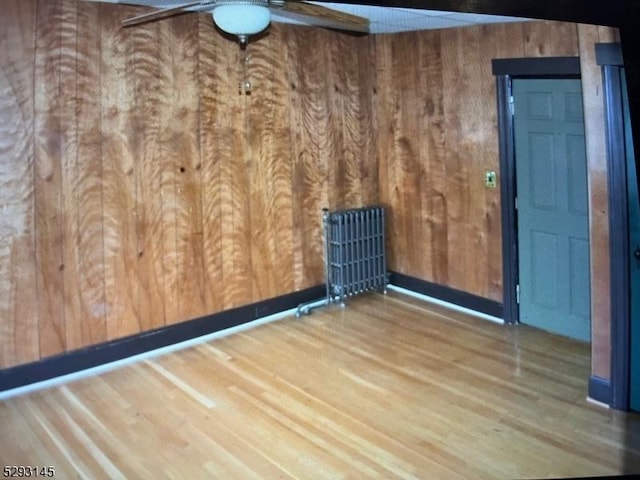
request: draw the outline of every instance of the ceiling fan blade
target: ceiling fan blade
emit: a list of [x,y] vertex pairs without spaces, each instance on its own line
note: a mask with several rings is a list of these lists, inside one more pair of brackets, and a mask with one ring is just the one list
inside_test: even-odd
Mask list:
[[313,4],[292,0],[287,0],[282,7],[273,8],[274,13],[295,19],[301,19],[306,22],[311,23],[318,26],[364,33],[369,33],[369,20],[366,18],[342,12]]
[[124,27],[128,27],[151,21],[157,20],[172,16],[181,13],[188,8],[198,6],[202,6],[213,3],[215,1],[205,1],[202,0],[188,3],[177,6],[154,11],[123,20],[121,25]]

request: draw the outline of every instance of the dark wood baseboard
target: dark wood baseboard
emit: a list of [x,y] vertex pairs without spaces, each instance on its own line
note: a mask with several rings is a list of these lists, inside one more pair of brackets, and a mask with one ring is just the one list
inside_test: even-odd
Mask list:
[[451,288],[443,285],[437,284],[396,272],[391,271],[389,280],[391,284],[403,288],[466,308],[502,319],[503,317],[503,305],[498,302],[466,292]]
[[312,301],[325,295],[325,285],[321,285],[296,292],[165,327],[58,355],[34,362],[0,370],[0,392],[78,372],[179,343],[253,321],[260,318],[296,307],[301,303]]

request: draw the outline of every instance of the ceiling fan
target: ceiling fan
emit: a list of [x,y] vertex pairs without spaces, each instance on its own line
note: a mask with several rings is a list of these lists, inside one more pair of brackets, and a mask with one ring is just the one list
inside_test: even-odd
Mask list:
[[327,28],[363,33],[369,33],[369,20],[363,17],[349,14],[299,0],[200,0],[136,16],[123,21],[122,25],[127,27],[162,19],[190,11],[211,11],[214,23],[222,30],[237,37],[242,46],[247,44],[249,36],[259,33],[267,28],[271,20],[271,12],[286,17]]

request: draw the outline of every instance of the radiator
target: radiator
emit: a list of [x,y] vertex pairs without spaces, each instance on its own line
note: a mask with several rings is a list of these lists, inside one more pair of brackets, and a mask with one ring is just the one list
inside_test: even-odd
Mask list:
[[323,210],[323,230],[326,294],[326,299],[300,305],[296,313],[298,317],[316,307],[331,303],[339,303],[344,306],[346,298],[367,291],[376,290],[385,292],[388,281],[388,275],[386,271],[384,209],[378,206],[330,212],[326,209]]

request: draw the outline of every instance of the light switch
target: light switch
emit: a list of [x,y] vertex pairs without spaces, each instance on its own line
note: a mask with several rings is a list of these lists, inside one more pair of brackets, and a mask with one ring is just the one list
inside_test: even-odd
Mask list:
[[486,187],[491,188],[496,188],[497,184],[496,180],[497,176],[495,171],[487,171],[485,174],[485,183]]

